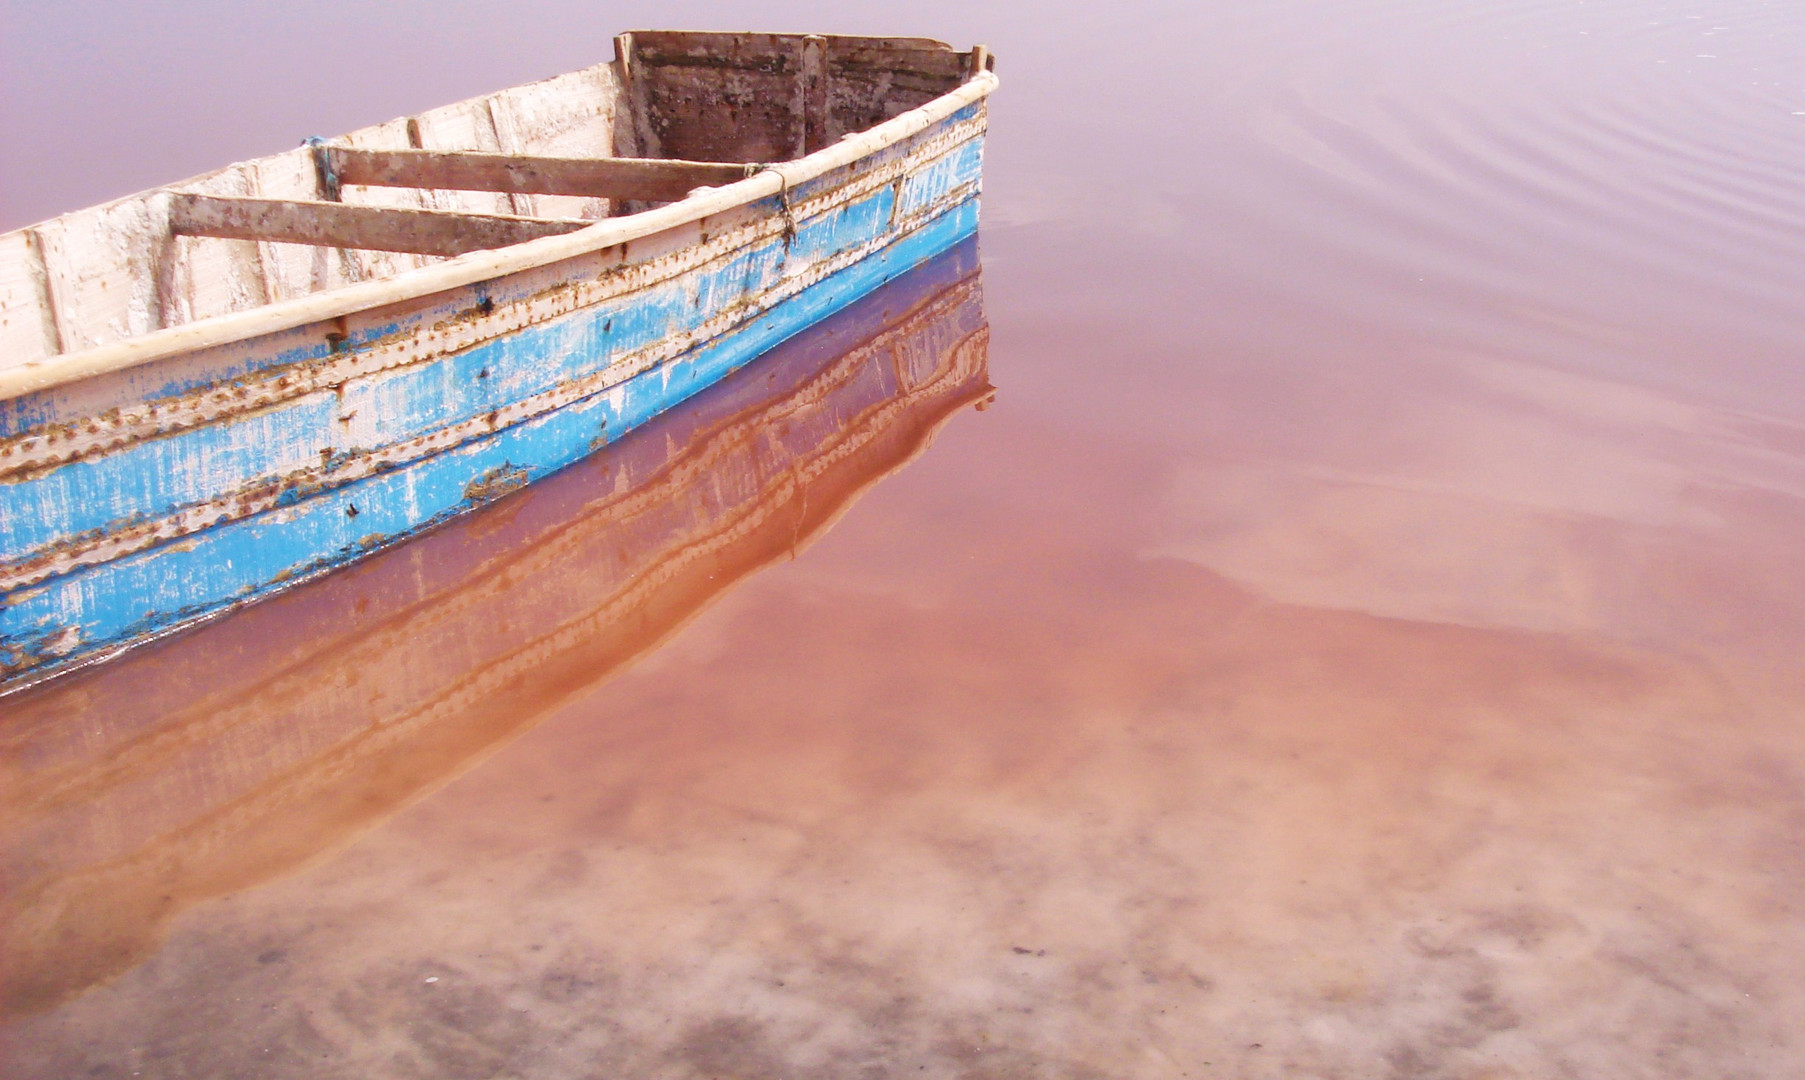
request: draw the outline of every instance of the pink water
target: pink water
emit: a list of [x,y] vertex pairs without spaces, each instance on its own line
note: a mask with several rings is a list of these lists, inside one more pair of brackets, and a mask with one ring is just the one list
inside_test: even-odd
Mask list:
[[[89,926],[133,925],[108,962],[79,932],[34,953],[93,971],[10,1015],[0,1055],[16,1076],[658,1076],[1789,1077],[1805,1072],[1805,557],[1805,9],[1784,2],[1279,0],[1245,5],[926,7],[848,14],[828,4],[521,5],[508,13],[426,4],[271,15],[8,10],[1,227],[362,123],[590,62],[616,29],[652,24],[919,33],[990,44],[1001,57],[986,175],[983,288],[995,409],[956,415],[919,460],[870,488],[809,545],[710,597],[703,612],[629,666],[547,670],[530,700],[470,699],[470,738],[428,744],[388,781],[359,773],[356,808],[320,809],[351,787],[267,788],[250,863],[169,826],[41,848],[15,826],[9,883],[61,861],[115,867],[68,893]],[[196,750],[168,789],[200,803],[261,767],[262,690],[225,681],[221,698],[150,709],[135,736],[84,682],[54,690],[64,723],[0,726],[11,775],[164,737]],[[555,597],[567,562],[517,584]],[[55,791],[8,814],[34,821]]]

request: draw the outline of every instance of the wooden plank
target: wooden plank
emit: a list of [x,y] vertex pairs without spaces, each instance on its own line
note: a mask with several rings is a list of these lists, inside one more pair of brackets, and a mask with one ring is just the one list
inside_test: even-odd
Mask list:
[[[665,66],[758,71],[776,75],[795,75],[801,58],[795,44],[806,36],[751,33],[704,33],[681,31],[634,31],[630,36],[636,78],[646,68]],[[892,38],[843,35],[805,35],[824,42],[833,68],[901,73],[960,81],[969,71],[969,52],[956,52],[945,42],[922,38]]]
[[[502,153],[551,157],[596,158],[614,155],[619,83],[611,64],[602,64],[529,85],[499,92],[488,99],[499,148]],[[619,211],[609,200],[590,196],[515,193],[516,213],[539,217],[601,219]]]
[[631,34],[635,65],[679,64],[716,67],[759,67],[771,69],[791,63],[795,57],[795,42],[805,36],[821,37],[832,51],[864,50],[955,58],[962,66],[966,53],[955,53],[947,42],[921,37],[876,37],[856,35],[808,35],[730,32],[635,30]]
[[51,311],[42,256],[34,231],[25,229],[0,235],[0,368],[24,364],[55,355],[59,350],[56,327]]
[[[468,153],[498,153],[500,149],[492,117],[486,101],[479,100],[474,102],[461,102],[420,113],[414,118],[418,145],[421,149]],[[429,191],[424,204],[428,208],[478,213],[524,216],[538,216],[529,205],[518,205],[510,194],[483,190],[438,188]]]
[[[305,245],[264,242],[259,245],[269,299],[272,303],[291,300],[340,287],[358,280],[344,250]],[[309,147],[302,147],[254,161],[253,197],[304,201],[320,200],[323,196]]]
[[[196,237],[174,237],[162,261],[159,293],[164,326],[172,326],[259,306],[268,302],[268,291],[259,245],[243,241],[215,242]],[[254,166],[236,165],[182,184],[180,190],[213,196],[238,197],[258,195]]]
[[670,66],[698,67],[719,70],[749,71],[794,79],[799,71],[801,55],[798,45],[802,35],[761,33],[658,31],[632,31],[633,79],[639,79],[648,74],[650,68]]
[[745,178],[747,173],[741,165],[656,159],[574,158],[419,150],[360,150],[334,147],[330,152],[334,168],[346,184],[432,189],[567,195],[607,198],[676,201],[698,186],[720,186]]
[[[431,257],[420,253],[366,248],[346,251],[346,261],[353,269],[354,276],[364,280],[387,278],[430,263]],[[405,150],[415,146],[415,125],[406,117],[360,128],[343,136],[342,143],[350,148],[377,151]],[[341,193],[338,201],[353,205],[408,209],[433,209],[424,191],[405,188],[360,187],[346,183],[341,179]]]
[[168,250],[167,197],[159,192],[150,192],[61,216],[33,227],[39,241],[62,352],[69,353],[138,337],[162,328],[162,306],[159,294],[160,266]]
[[965,80],[971,54],[954,52],[944,45],[907,39],[831,38],[827,59],[830,121],[827,136],[830,142],[850,132],[862,131],[919,106],[949,91]]
[[637,82],[638,74],[634,59],[635,54],[634,33],[623,33],[614,38],[615,58],[613,67],[617,88],[617,115],[613,133],[614,155],[621,157],[660,157],[655,132],[651,130],[646,109],[646,95]]
[[827,146],[830,121],[829,79],[826,58],[827,39],[818,35],[810,35],[802,39],[801,79],[803,132],[803,153],[810,153]]
[[867,73],[873,75],[884,73],[928,81],[945,86],[956,85],[970,74],[969,53],[954,51],[947,44],[916,39],[898,39],[830,37],[830,68],[837,74]]
[[577,231],[592,223],[581,221],[553,220],[337,203],[228,198],[174,192],[170,206],[170,226],[173,234],[448,256],[509,246],[530,240]]
[[[636,31],[617,40],[621,69],[628,73],[627,95],[637,153],[648,156],[736,162],[766,162],[792,159],[825,148],[849,133],[865,130],[954,90],[968,77],[972,55],[928,39],[839,36]],[[722,114],[733,117],[731,125],[720,122]]]

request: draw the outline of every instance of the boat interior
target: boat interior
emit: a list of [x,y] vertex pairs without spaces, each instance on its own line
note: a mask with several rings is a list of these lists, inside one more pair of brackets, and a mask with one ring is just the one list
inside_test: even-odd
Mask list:
[[581,229],[601,219],[640,212],[752,175],[762,165],[801,157],[942,96],[993,62],[982,46],[965,53],[928,39],[643,31],[618,35],[610,62],[368,127],[0,234],[0,370],[117,342],[162,329],[400,273],[456,255]]

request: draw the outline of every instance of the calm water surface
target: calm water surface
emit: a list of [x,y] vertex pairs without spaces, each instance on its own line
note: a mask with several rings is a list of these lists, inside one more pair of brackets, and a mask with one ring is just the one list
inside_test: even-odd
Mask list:
[[1805,1065],[1805,377],[1805,7],[1786,2],[1277,0],[1267,3],[846,10],[827,4],[522,5],[503,28],[487,9],[402,4],[253,17],[231,10],[7,9],[0,228],[359,124],[594,61],[614,29],[655,24],[927,33],[999,52],[981,245],[839,318],[653,432],[415,545],[112,666],[0,703],[6,1075],[408,1077],[1792,1077]]

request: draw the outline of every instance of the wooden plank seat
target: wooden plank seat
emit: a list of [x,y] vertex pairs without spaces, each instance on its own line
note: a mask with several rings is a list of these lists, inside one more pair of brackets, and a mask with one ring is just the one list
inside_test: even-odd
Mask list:
[[565,195],[661,202],[681,200],[698,187],[722,186],[752,175],[758,167],[745,164],[648,158],[573,158],[411,149],[377,150],[329,147],[325,151],[331,170],[341,184],[429,189]]
[[[591,221],[310,201],[276,200],[173,193],[169,226],[174,235],[291,243],[444,256],[501,247],[585,228]],[[562,195],[654,202],[678,201],[697,188],[718,186],[744,179],[758,169],[744,164],[632,158],[561,158],[474,152],[327,148],[324,160],[338,184],[424,189]]]
[[223,197],[171,192],[170,225],[171,234],[447,256],[508,246],[547,236],[573,232],[594,224],[586,220],[552,219],[324,202]]

